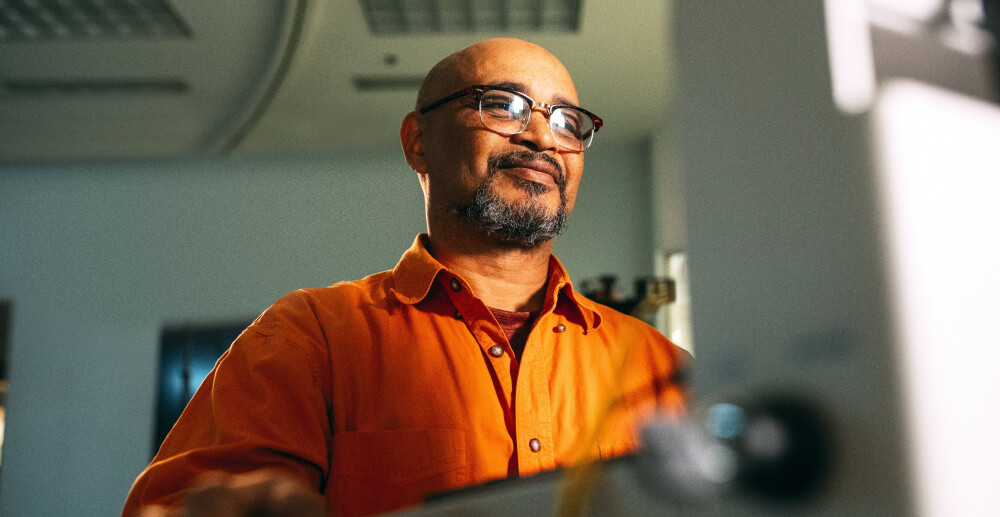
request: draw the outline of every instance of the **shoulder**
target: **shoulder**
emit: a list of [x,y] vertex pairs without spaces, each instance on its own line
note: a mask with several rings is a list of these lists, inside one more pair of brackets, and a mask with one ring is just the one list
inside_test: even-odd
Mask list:
[[285,334],[303,334],[307,337],[318,338],[324,334],[323,328],[338,320],[351,319],[355,316],[383,306],[390,301],[389,292],[392,286],[391,271],[382,271],[359,280],[340,282],[326,287],[297,289],[283,296],[255,320],[248,330],[264,335]]
[[643,320],[621,312],[601,303],[585,299],[601,317],[601,324],[595,329],[598,334],[611,343],[629,343],[634,349],[643,350],[646,355],[650,354],[667,357],[670,362],[680,365],[687,363],[690,357],[689,353],[672,342],[654,327]]
[[670,343],[655,327],[640,319],[618,311],[606,305],[595,303],[596,311],[601,315],[601,323],[597,330],[618,338],[638,338],[663,343]]
[[646,336],[652,339],[666,339],[652,326],[640,319],[621,312],[609,306],[593,300],[575,291],[573,297],[581,308],[596,313],[600,322],[596,330],[613,335],[625,334]]

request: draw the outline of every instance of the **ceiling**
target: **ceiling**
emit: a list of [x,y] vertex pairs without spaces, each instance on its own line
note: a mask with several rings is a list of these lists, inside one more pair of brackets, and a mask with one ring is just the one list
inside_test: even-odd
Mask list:
[[[359,0],[217,0],[165,0],[187,32],[168,34],[85,34],[77,37],[0,39],[0,162],[20,162],[160,158],[219,154],[322,153],[397,149],[399,121],[413,106],[417,82],[440,58],[473,42],[492,36],[509,35],[537,42],[559,56],[574,77],[583,106],[600,115],[607,124],[597,136],[599,143],[626,143],[646,139],[663,120],[668,98],[668,3],[663,0],[583,0],[578,31],[567,33],[511,32],[387,35],[371,35]],[[139,0],[71,0],[73,4],[135,3]],[[373,82],[384,87],[360,92],[356,81]],[[65,2],[70,0],[20,0],[29,4]],[[0,0],[0,16],[11,6]]]

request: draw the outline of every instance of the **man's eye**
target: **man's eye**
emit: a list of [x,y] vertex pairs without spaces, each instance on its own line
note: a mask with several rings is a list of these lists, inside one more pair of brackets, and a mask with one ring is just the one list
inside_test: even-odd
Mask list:
[[553,129],[565,134],[576,136],[579,136],[581,132],[581,122],[579,116],[571,113],[566,113],[566,110],[559,110],[552,116],[551,123]]
[[526,100],[518,96],[511,94],[502,95],[500,94],[493,94],[483,98],[483,107],[485,108],[506,110],[517,113],[528,109],[528,104]]
[[511,103],[509,99],[493,98],[495,99],[484,99],[482,106],[484,109],[499,110],[511,110]]

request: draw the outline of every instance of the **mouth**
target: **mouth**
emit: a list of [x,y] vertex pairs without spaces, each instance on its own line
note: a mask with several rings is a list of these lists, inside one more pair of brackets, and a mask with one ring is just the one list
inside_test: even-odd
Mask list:
[[521,159],[515,158],[500,164],[500,168],[505,170],[510,174],[518,178],[537,183],[550,186],[560,186],[563,180],[561,169],[558,165],[546,160],[537,158]]

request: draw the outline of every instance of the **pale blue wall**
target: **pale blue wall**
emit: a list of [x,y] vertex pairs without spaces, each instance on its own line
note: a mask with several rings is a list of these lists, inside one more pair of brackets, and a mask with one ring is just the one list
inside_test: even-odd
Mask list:
[[[399,152],[329,157],[189,160],[163,162],[0,166],[0,297],[13,300],[7,430],[0,473],[0,516],[104,516],[117,514],[131,482],[149,459],[157,345],[160,330],[165,324],[231,322],[254,317],[285,292],[301,287],[326,285],[392,267],[424,226],[423,203],[415,175],[407,169]],[[648,145],[588,150],[585,177],[570,226],[555,248],[575,279],[611,272],[626,278],[652,273],[652,237]]]

